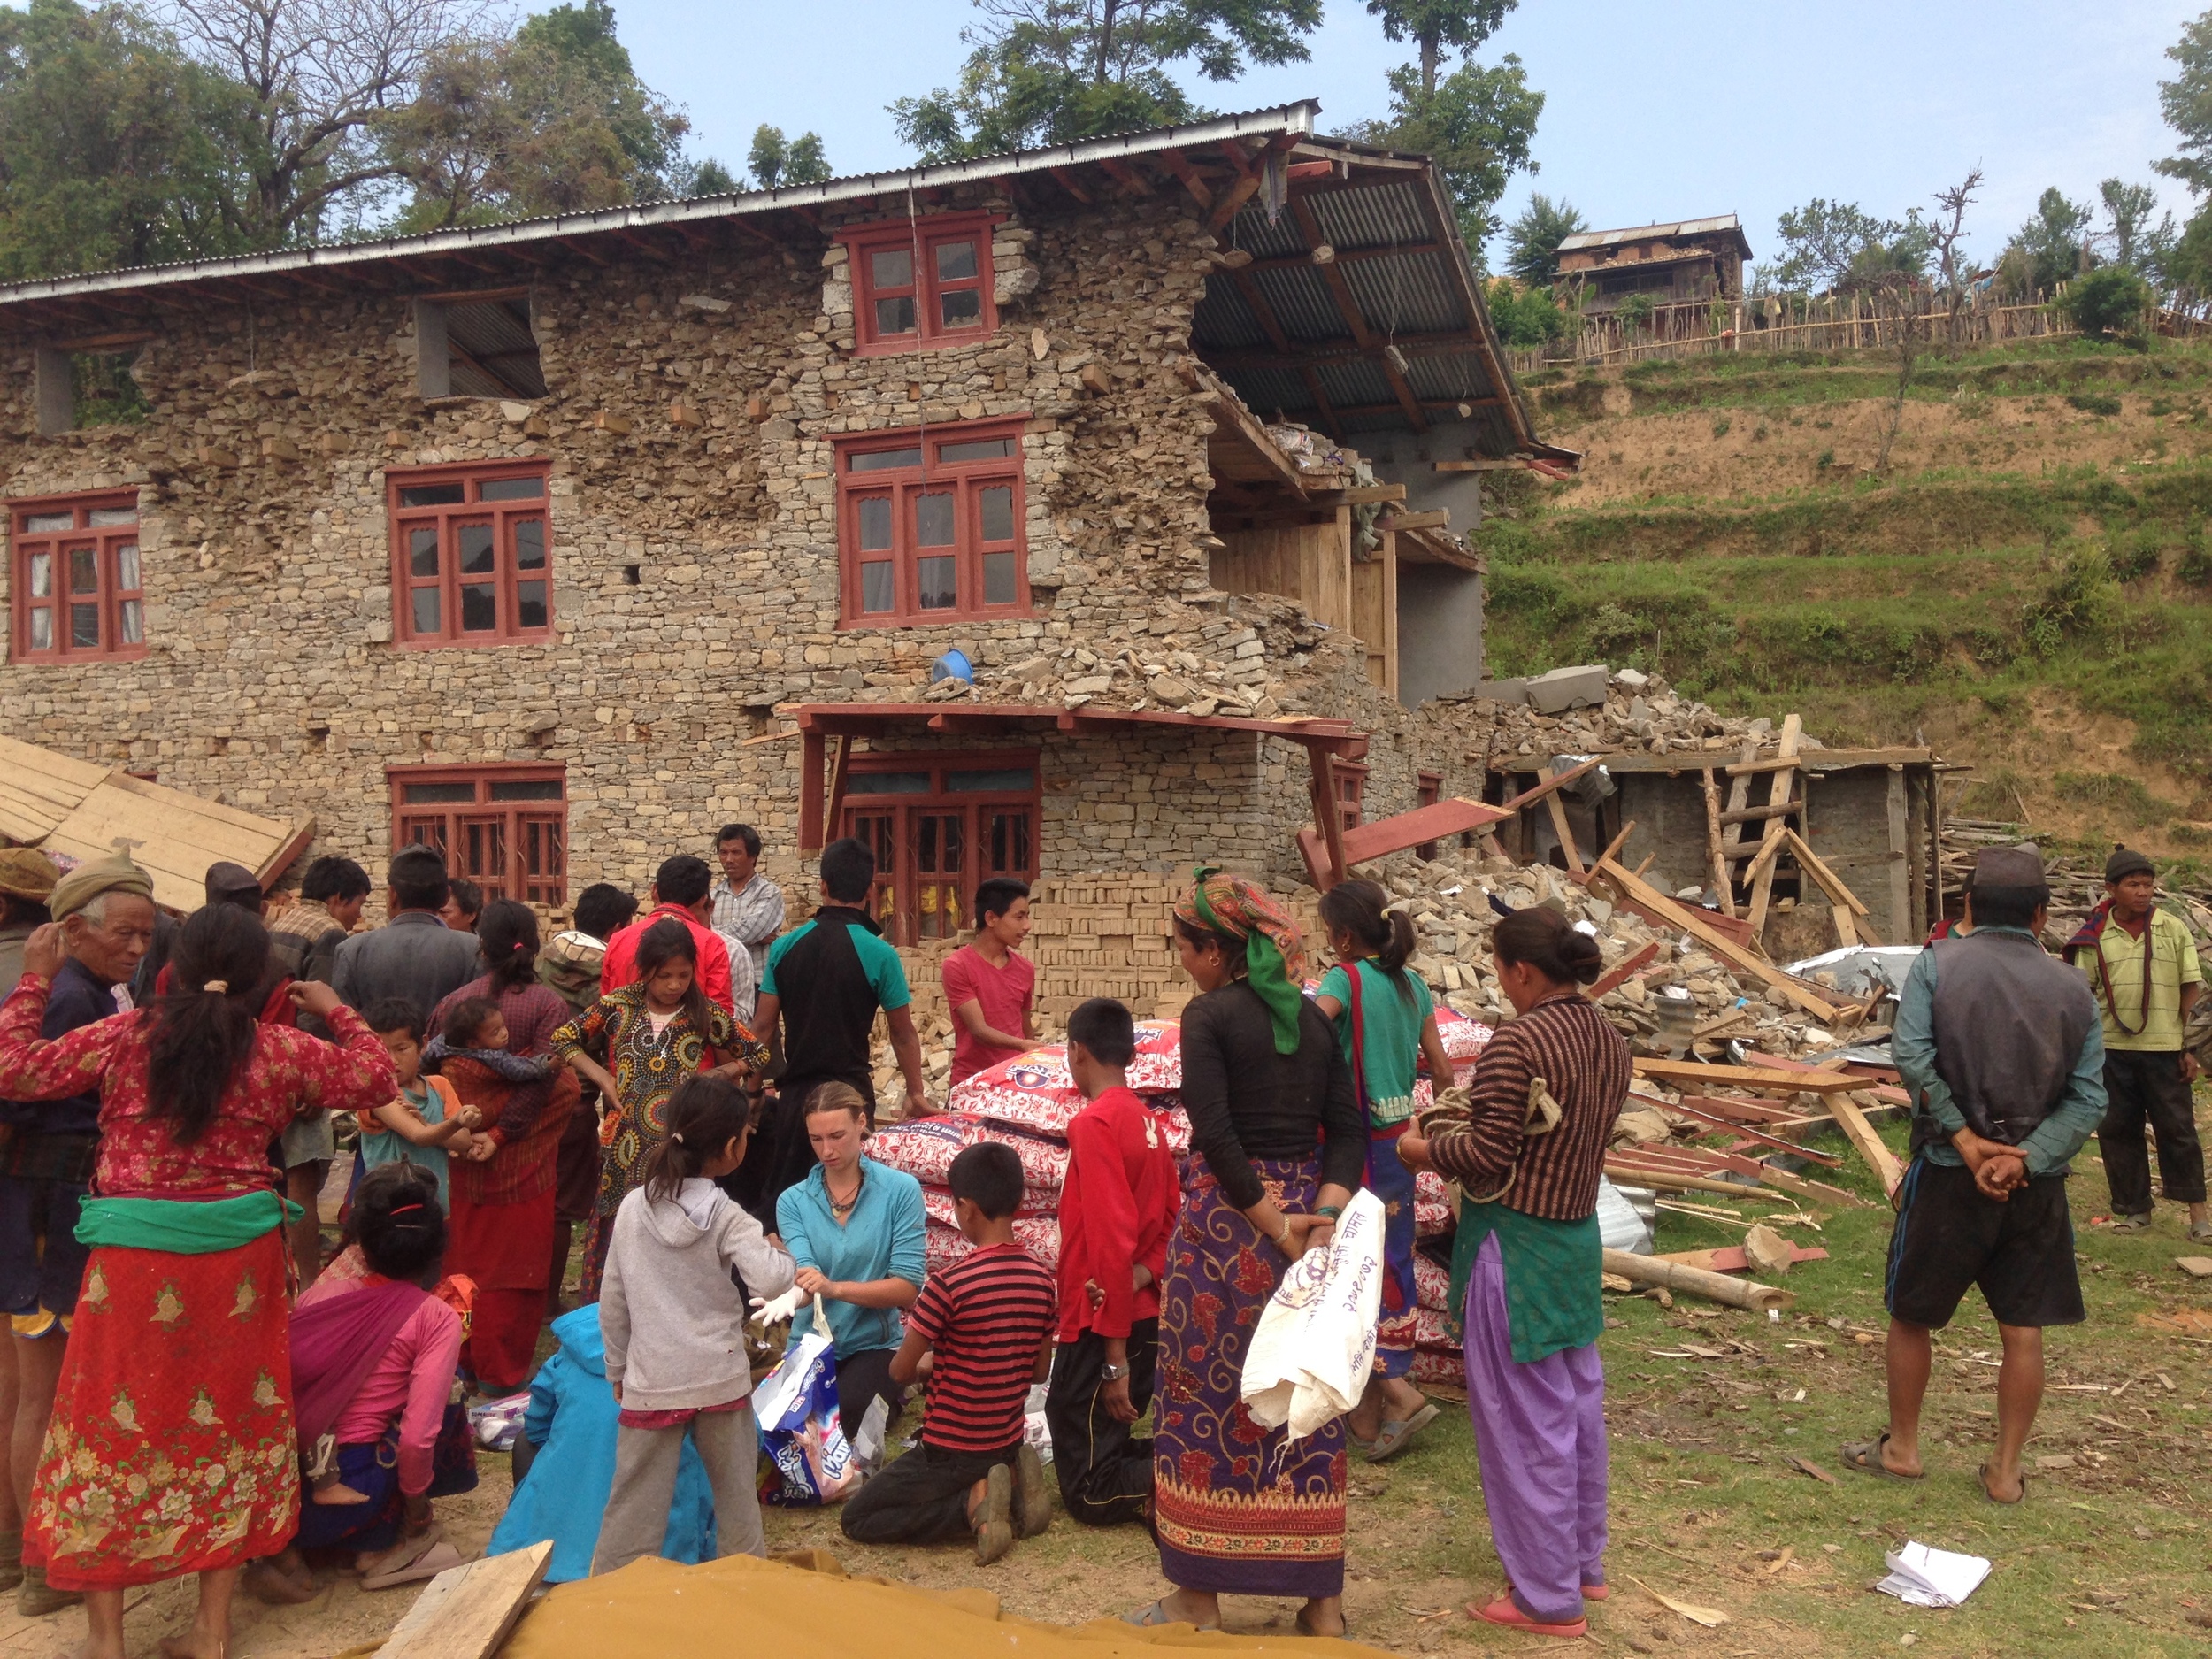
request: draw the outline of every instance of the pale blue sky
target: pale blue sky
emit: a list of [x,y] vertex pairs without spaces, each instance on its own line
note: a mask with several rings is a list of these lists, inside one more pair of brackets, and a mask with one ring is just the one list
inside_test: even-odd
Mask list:
[[[1989,179],[1969,232],[1977,254],[1990,257],[2050,183],[2084,199],[2108,175],[2152,181],[2185,214],[2187,192],[2150,174],[2150,161],[2171,150],[2157,107],[2156,82],[2171,70],[2162,53],[2200,6],[2180,0],[2020,0],[1971,9],[1917,0],[1731,4],[1724,0],[1525,0],[1485,53],[1517,52],[1548,100],[1534,146],[1541,173],[1515,181],[1508,216],[1533,188],[1568,199],[1601,228],[1732,211],[1742,214],[1756,257],[1771,257],[1777,213],[1815,196],[1858,201],[1870,211],[1897,215],[1981,161]],[[740,168],[757,123],[819,131],[840,174],[908,164],[884,105],[952,81],[964,55],[958,32],[975,14],[966,0],[813,0],[700,5],[696,0],[616,0],[619,28],[645,81],[689,109],[701,152]],[[1322,104],[1322,130],[1385,112],[1386,70],[1408,55],[1386,41],[1361,0],[1329,0],[1310,61],[1194,90],[1213,109],[1244,110],[1313,96]]]

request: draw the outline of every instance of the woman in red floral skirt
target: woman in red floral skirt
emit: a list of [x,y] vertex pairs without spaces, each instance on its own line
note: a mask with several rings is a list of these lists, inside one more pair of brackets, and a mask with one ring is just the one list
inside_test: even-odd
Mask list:
[[197,1572],[200,1604],[189,1631],[160,1645],[173,1659],[219,1659],[228,1647],[230,1600],[242,1565],[283,1548],[296,1529],[299,1495],[288,1345],[286,1204],[276,1191],[267,1148],[296,1116],[373,1109],[396,1094],[396,1079],[378,1038],[321,983],[292,987],[298,1007],[326,1020],[334,1041],[257,1021],[253,994],[267,966],[268,937],[259,919],[234,906],[208,906],[185,923],[174,960],[176,987],[147,1010],[115,1016],[47,1042],[38,1035],[53,973],[63,959],[58,927],[41,927],[25,946],[25,976],[0,1010],[0,1096],[28,1101],[102,1091],[96,1196],[84,1201],[79,1238],[92,1246],[74,1327],[26,1524],[25,1560],[44,1566],[52,1586],[87,1595],[90,1659],[122,1659],[125,1589]]

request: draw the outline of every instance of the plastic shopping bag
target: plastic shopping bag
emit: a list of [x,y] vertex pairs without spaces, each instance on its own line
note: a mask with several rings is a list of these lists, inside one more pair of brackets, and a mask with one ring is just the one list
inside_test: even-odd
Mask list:
[[809,1333],[791,1344],[778,1367],[756,1392],[754,1402],[762,1448],[760,1496],[764,1503],[786,1507],[805,1507],[839,1502],[858,1487],[863,1471],[842,1432],[838,1411],[833,1336],[819,1297],[814,1302],[815,1323]]
[[1291,1440],[1305,1438],[1353,1408],[1363,1393],[1374,1360],[1383,1272],[1384,1203],[1371,1190],[1362,1189],[1346,1207],[1327,1249],[1310,1250],[1292,1264],[1263,1311],[1248,1349],[1240,1391],[1248,1413],[1263,1429],[1286,1425]]

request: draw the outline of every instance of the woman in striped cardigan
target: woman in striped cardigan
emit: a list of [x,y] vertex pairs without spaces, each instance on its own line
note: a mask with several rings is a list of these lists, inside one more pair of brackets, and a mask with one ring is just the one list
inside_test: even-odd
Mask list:
[[1464,1360],[1486,1504],[1508,1584],[1502,1596],[1467,1609],[1473,1617],[1538,1633],[1578,1638],[1587,1629],[1582,1602],[1604,1598],[1607,1471],[1602,1371],[1595,1345],[1603,1325],[1596,1200],[1605,1148],[1630,1083],[1628,1045],[1578,988],[1600,972],[1599,947],[1556,911],[1535,907],[1503,918],[1492,935],[1498,980],[1517,1016],[1499,1028],[1477,1063],[1464,1118],[1433,1113],[1398,1143],[1403,1160],[1458,1181],[1464,1192],[1454,1249],[1454,1306],[1464,1309]]

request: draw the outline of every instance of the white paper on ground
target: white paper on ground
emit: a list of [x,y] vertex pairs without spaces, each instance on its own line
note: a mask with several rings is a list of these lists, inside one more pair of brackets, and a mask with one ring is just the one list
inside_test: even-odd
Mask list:
[[1991,1572],[1991,1563],[1986,1559],[1935,1548],[1910,1540],[1901,1549],[1885,1555],[1891,1572],[1874,1587],[1913,1605],[1932,1608],[1954,1607],[1963,1602]]

